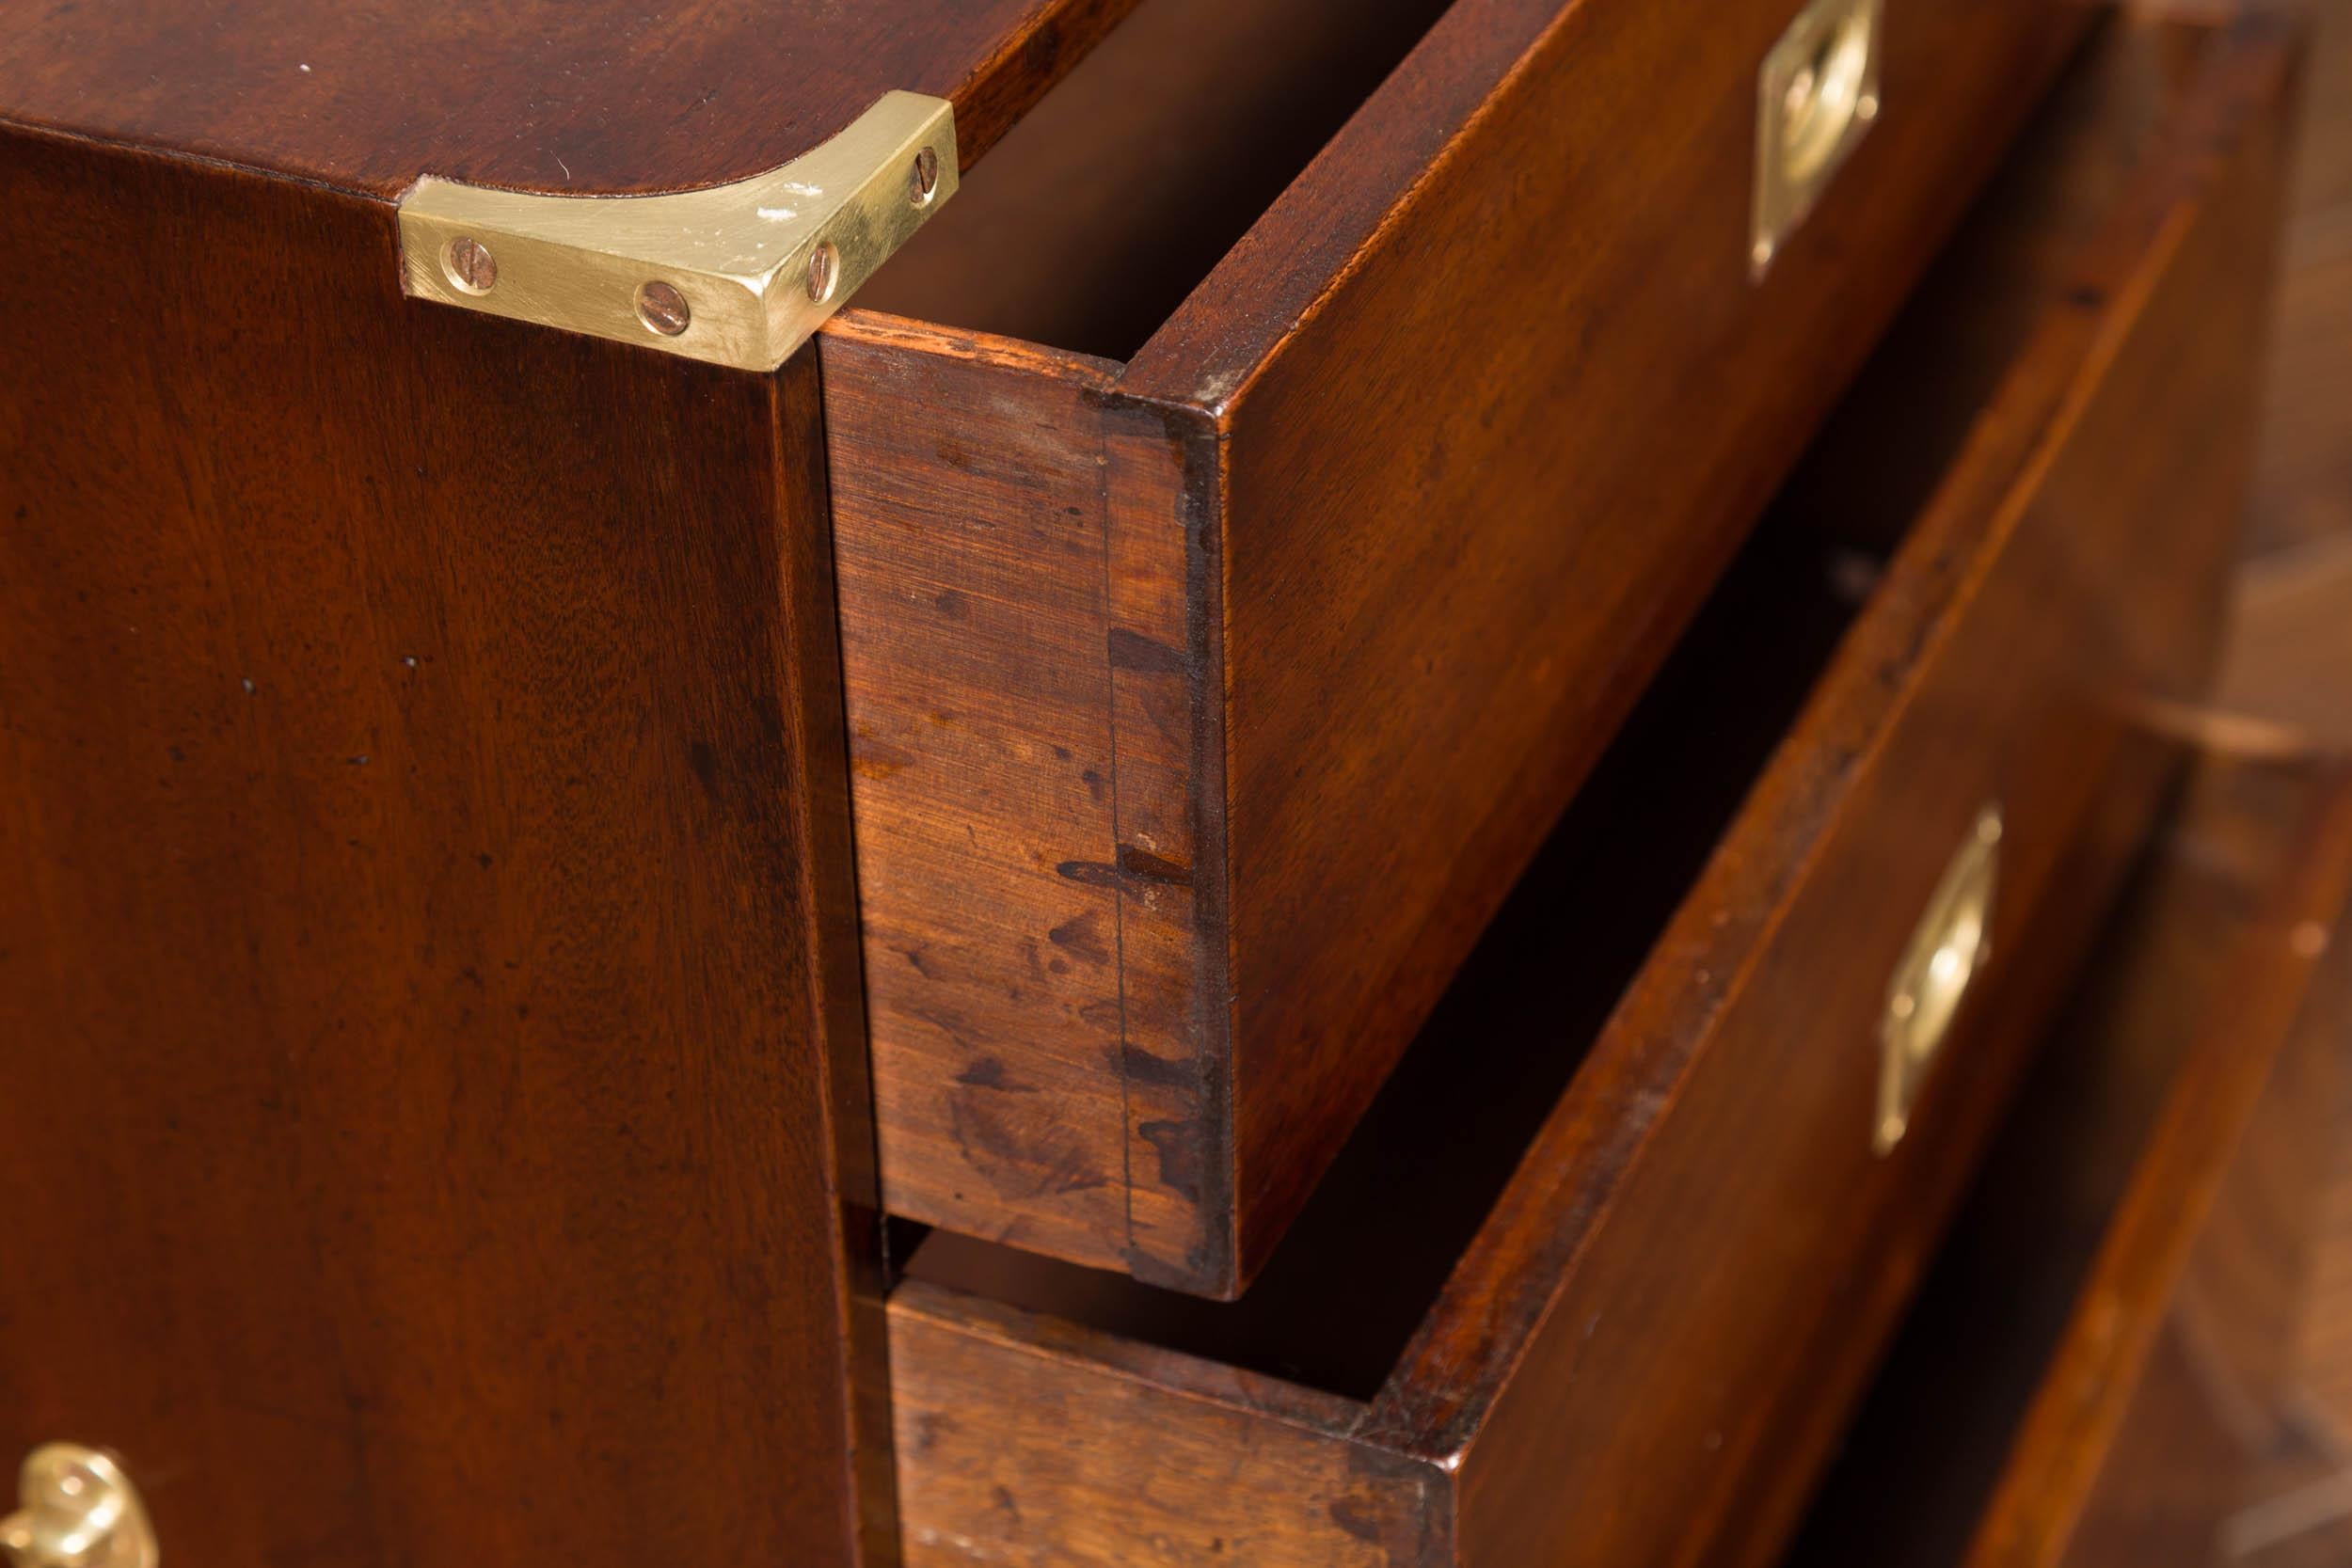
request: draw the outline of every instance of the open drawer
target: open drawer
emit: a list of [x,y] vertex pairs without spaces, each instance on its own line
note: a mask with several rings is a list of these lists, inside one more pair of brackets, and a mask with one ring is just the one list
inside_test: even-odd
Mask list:
[[1263,1263],[1527,862],[2092,13],[2048,0],[1149,0],[966,178],[956,197],[820,336],[882,1188],[894,1213],[1207,1295],[1232,1295]]
[[1629,1563],[1768,1560],[2161,799],[2172,753],[2128,717],[2195,692],[2211,663],[2249,426],[2293,40],[2276,21],[2207,28],[2122,20],[2107,26],[1708,603],[1258,1282],[1237,1305],[1208,1303],[938,1230],[919,1242],[889,1303],[903,1541],[911,1563]]
[[1794,1568],[1852,1563],[1981,1568],[2198,1568],[2225,1559],[2223,1530],[2263,1500],[2253,1487],[2296,1449],[2292,1358],[2327,1167],[2332,1078],[2351,970],[2333,960],[2305,995],[2352,881],[2352,770],[2342,762],[2210,764],[2033,1072],[1788,1560]]

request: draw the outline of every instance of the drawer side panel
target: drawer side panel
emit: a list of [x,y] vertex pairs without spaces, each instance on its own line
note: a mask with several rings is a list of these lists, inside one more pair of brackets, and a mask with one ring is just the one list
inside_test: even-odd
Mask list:
[[863,314],[820,337],[864,957],[884,1203],[895,1213],[1082,1261],[1122,1267],[1128,1181],[1120,1068],[1120,897],[1116,873],[1103,486],[1094,363]]

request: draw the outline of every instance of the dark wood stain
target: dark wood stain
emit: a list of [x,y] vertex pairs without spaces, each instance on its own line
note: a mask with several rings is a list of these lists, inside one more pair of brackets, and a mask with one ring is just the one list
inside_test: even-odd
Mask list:
[[[0,407],[0,1193],[14,1219],[0,1287],[0,1454],[62,1436],[119,1449],[154,1510],[167,1560],[371,1565],[467,1557],[485,1561],[882,1561],[892,1554],[872,1180],[816,365],[751,377],[404,301],[389,209],[292,182],[20,130],[0,131],[0,189],[43,258],[42,306],[14,325]],[[24,77],[126,68],[107,46],[139,29],[176,64],[153,102],[195,92],[224,114],[291,114],[282,98],[232,92],[219,53],[345,36],[316,68],[359,74],[351,10],[305,7],[281,37],[199,8],[80,8],[83,59],[48,48],[70,8],[13,7],[0,99],[22,110]]]
[[[871,301],[941,315],[935,327],[850,310],[827,331],[829,392],[878,418],[892,388],[932,385],[934,420],[960,452],[1016,444],[1000,426],[1003,374],[1082,380],[1094,438],[1058,414],[1050,448],[1024,430],[1018,447],[1102,522],[1099,604],[1081,602],[1054,568],[1004,589],[1039,638],[1030,669],[984,674],[1044,687],[1032,714],[1103,781],[1117,850],[1070,839],[1059,815],[1029,825],[1067,879],[1117,864],[1121,1040],[1160,1061],[1200,1064],[1172,1083],[1102,1082],[1072,1123],[1094,1128],[1114,1094],[1125,1104],[1124,1149],[1104,1137],[1100,1163],[1129,1173],[1125,1212],[1013,1213],[972,1184],[920,1127],[900,1142],[887,1099],[881,1119],[894,1210],[1098,1267],[1139,1266],[1155,1282],[1229,1298],[1254,1277],[1867,348],[2064,55],[2087,13],[2028,0],[1919,0],[1889,36],[1892,111],[1760,290],[1737,236],[1748,204],[1754,63],[1787,22],[1786,6],[1456,0],[1409,51],[1164,320],[1102,336],[1089,300],[1133,301],[1122,268],[989,265],[988,235],[935,230]],[[949,756],[919,779],[898,774],[908,835],[860,831],[861,865],[911,886],[961,799],[1001,786]],[[874,667],[899,681],[977,679],[960,641],[880,592],[845,599],[853,641],[902,651]],[[1104,255],[1173,224],[1228,224],[1234,210],[1171,178],[1091,208]],[[1069,135],[1004,151],[980,208],[1021,213],[1064,190],[1057,172],[1092,148]],[[1198,1193],[1156,1187],[1149,1124],[1204,1128],[1208,1168]],[[1122,366],[974,335],[975,323],[1052,332],[1084,321],[1086,349],[1142,342]],[[1089,639],[1106,695],[1092,712],[1072,707],[1062,633],[1060,619]],[[1103,103],[1140,68],[1118,43],[1066,90]],[[1283,59],[1337,13],[1311,4],[1274,26]],[[1061,1023],[998,1013],[1007,1061]],[[1287,82],[1253,62],[1234,77],[1243,115]],[[1182,8],[1224,40],[1251,8],[1200,1]],[[913,518],[860,510],[843,527],[888,532]],[[1691,213],[1722,214],[1723,244],[1694,243]],[[884,1078],[918,1077],[891,1064],[897,1038],[876,1040]],[[1107,163],[1150,138],[1114,129]],[[1154,123],[1151,84],[1122,125]],[[1577,146],[1618,149],[1610,158],[1561,162]],[[987,365],[956,387],[945,367]]]
[[[1412,121],[1354,120],[1128,367],[1120,394],[1197,405],[1213,418],[1225,453],[1214,500],[1221,548],[1220,685],[1207,689],[1224,736],[1231,995],[1240,1272],[1259,1266],[1782,479],[2078,36],[2083,13],[2033,1],[1910,5],[1886,33],[1887,112],[1759,288],[1739,241],[1751,186],[1755,65],[1788,20],[1788,6],[1554,5],[1473,0],[1453,8],[1386,90],[1415,95]],[[1516,67],[1507,91],[1482,87],[1502,60]]]
[[[927,1412],[955,1409],[961,1427],[901,1471],[902,1505],[917,1563],[1120,1561],[1142,1539],[1173,1562],[1208,1563],[1233,1539],[1255,1546],[1250,1561],[1302,1564],[1356,1560],[1372,1544],[1330,1507],[1334,1443],[1366,1472],[1389,1477],[1378,1547],[1392,1562],[1771,1561],[2163,801],[2176,752],[2134,733],[2117,693],[2199,690],[2217,642],[2215,611],[2246,467],[2293,38],[2268,20],[2224,30],[2153,23],[2117,26],[2101,42],[2068,95],[2153,95],[2158,135],[2085,135],[2064,111],[2045,121],[1958,253],[2030,259],[1944,275],[1915,309],[1983,320],[1966,292],[2018,292],[2012,331],[1979,335],[1985,399],[1953,411],[1927,499],[1746,801],[1596,1037],[1550,1007],[1579,927],[1556,903],[1516,910],[1490,939],[1506,960],[1472,966],[1484,1002],[1445,1027],[1492,1023],[1492,1039],[1435,1036],[1434,1045],[1582,1056],[1477,1228],[1368,1395],[1208,1350],[1196,1324],[1255,1312],[1259,1296],[1179,1309],[1164,1292],[935,1233],[891,1303],[902,1434]],[[1992,962],[1940,1072],[1891,1160],[1870,1152],[1883,981],[1951,847],[1988,798],[2006,808]],[[1294,1344],[1316,1344],[1378,1307],[1377,1269],[1335,1274],[1321,1293],[1302,1288],[1285,1329]],[[2301,843],[2255,883],[2320,911],[2352,874],[2342,832]],[[2054,177],[2102,198],[2080,242],[2042,252],[2028,238],[2043,182]],[[1873,513],[1807,509],[1802,483],[1772,526],[1834,549]],[[1375,1199],[1360,1215],[1375,1259],[1409,1251],[1419,1221]],[[1834,424],[1810,462],[1833,465],[1889,414],[1869,404]],[[1002,1486],[1019,1500],[1019,1536],[990,1527],[975,1500]],[[2292,966],[2265,966],[2258,1007],[2267,1017]],[[2087,283],[2111,302],[2093,320],[2067,302]],[[2252,1000],[2225,985],[2199,993],[2215,1011]]]
[[8,0],[0,6],[0,119],[103,141],[127,143],[389,199],[425,173],[516,189],[585,195],[636,193],[712,185],[770,169],[824,142],[892,88],[930,93],[954,103],[962,157],[973,162],[1132,8],[1136,0],[974,0],[949,8],[813,0],[688,0],[650,8],[604,0],[511,0],[490,8],[406,0],[359,7],[285,0],[86,4],[79,0]]
[[[1015,1219],[1027,1244],[1072,1251],[1125,1232],[1120,1079],[1104,1067],[1121,1046],[1118,907],[1122,880],[1106,780],[1114,771],[1105,671],[1104,544],[1092,395],[1103,373],[1093,362],[1025,347],[945,339],[931,329],[863,315],[858,326],[821,339],[848,714],[867,995],[878,1115],[898,1131],[881,1149],[882,1185],[892,1210],[924,1221],[973,1225],[995,1236]],[[905,613],[947,593],[958,595],[960,614]],[[907,759],[885,772],[863,765],[874,755]],[[913,334],[929,353],[898,352]]]

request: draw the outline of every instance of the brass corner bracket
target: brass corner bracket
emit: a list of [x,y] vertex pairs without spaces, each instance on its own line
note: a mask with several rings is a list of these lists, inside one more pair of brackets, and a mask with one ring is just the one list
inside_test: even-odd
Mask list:
[[398,213],[405,293],[422,299],[644,346],[733,368],[771,372],[806,341],[958,188],[959,167],[952,106],[945,100],[893,90],[831,140],[773,170],[725,185],[641,197],[574,197],[512,192],[425,176],[403,197]]

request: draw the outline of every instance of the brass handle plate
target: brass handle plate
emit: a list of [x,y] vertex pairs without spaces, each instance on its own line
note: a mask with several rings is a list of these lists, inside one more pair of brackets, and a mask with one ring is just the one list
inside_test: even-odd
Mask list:
[[1756,164],[1750,261],[1753,276],[1759,280],[1880,114],[1883,0],[1813,0],[1798,15],[1767,56],[1759,72]]
[[1971,984],[1988,958],[2003,825],[1999,807],[1990,803],[1979,811],[1935,890],[1891,979],[1881,1026],[1881,1066],[1874,1146],[1881,1156],[1891,1152],[1906,1134],[1915,1102]]
[[101,1451],[62,1442],[42,1445],[25,1459],[20,1473],[18,1512],[0,1521],[0,1548],[11,1568],[156,1568],[160,1552],[149,1515],[136,1490],[115,1460]]

